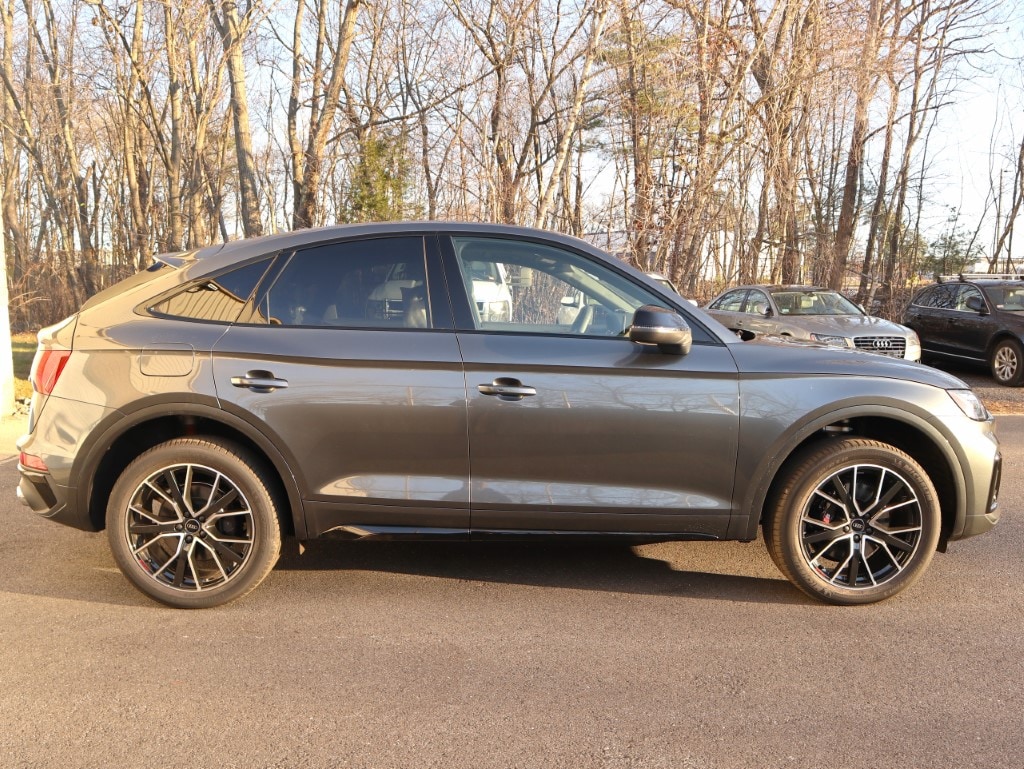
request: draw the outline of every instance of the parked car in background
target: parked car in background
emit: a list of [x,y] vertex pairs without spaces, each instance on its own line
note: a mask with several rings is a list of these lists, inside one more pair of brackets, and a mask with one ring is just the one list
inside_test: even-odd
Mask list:
[[726,327],[744,336],[767,334],[816,341],[827,345],[883,354],[892,357],[919,361],[921,353],[919,341],[914,331],[891,321],[868,315],[857,305],[836,291],[812,286],[756,285],[733,288],[722,293],[707,305],[708,312]]
[[905,311],[903,322],[916,331],[921,341],[923,355],[927,358],[987,365],[996,381],[1005,386],[1020,386],[1024,380],[1024,275],[965,274],[956,276],[941,276],[936,284],[923,288],[915,294]]
[[[278,558],[283,538],[487,540],[574,539],[639,543],[679,540],[755,540],[760,530],[780,571],[808,595],[837,604],[867,603],[890,597],[914,582],[946,543],[983,533],[996,525],[1001,460],[992,417],[966,384],[943,372],[880,356],[838,355],[821,347],[760,339],[744,343],[696,307],[583,241],[542,231],[494,225],[425,223],[359,225],[303,230],[158,257],[154,266],[90,298],[78,313],[39,333],[28,433],[19,440],[20,498],[41,517],[89,531],[106,530],[114,561],[134,586],[157,601],[184,609],[218,605],[248,593],[268,575]],[[571,321],[564,314],[572,297],[581,298]]]

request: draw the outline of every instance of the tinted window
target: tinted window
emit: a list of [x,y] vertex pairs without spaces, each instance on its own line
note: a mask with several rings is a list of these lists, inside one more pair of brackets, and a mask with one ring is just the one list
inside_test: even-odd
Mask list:
[[474,327],[478,329],[597,336],[624,336],[631,323],[634,310],[645,304],[665,305],[665,301],[615,272],[580,255],[550,246],[530,242],[483,238],[455,237],[453,242],[464,285],[471,302]]
[[973,312],[967,303],[969,299],[974,298],[981,302],[984,306],[984,300],[980,291],[977,287],[969,285],[963,285],[957,299],[956,310],[969,311]]
[[728,292],[722,296],[710,305],[710,309],[733,312],[739,312],[743,304],[743,300],[747,293],[747,289],[741,289]]
[[271,259],[264,259],[229,271],[218,276],[193,283],[150,308],[154,313],[179,318],[229,323],[235,322],[269,265]]
[[931,307],[941,309],[954,309],[956,305],[956,298],[960,284],[941,284],[932,287],[924,291],[918,298],[915,303],[924,307]]
[[424,328],[429,326],[429,305],[426,289],[426,276],[423,240],[419,237],[395,237],[326,244],[295,252],[272,286],[261,294],[256,304],[257,322],[294,326],[390,327]]

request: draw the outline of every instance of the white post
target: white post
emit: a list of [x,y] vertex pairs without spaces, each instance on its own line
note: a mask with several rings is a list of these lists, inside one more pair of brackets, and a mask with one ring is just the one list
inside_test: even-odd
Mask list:
[[[0,226],[0,418],[8,417],[14,413],[15,401],[15,388],[9,312],[9,297],[5,243],[5,237],[2,226]],[[0,211],[3,211],[3,189],[0,185]]]

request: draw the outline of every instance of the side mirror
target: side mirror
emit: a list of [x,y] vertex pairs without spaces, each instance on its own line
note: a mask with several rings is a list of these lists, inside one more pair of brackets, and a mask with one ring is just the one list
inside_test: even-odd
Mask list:
[[987,308],[982,298],[975,295],[969,297],[966,301],[966,306],[970,309],[981,314],[988,314]]
[[576,297],[572,296],[563,296],[560,301],[561,305],[567,307],[576,307]]
[[627,336],[633,342],[644,345],[657,345],[662,352],[672,354],[685,355],[689,353],[692,343],[692,332],[682,316],[669,309],[654,305],[644,305],[636,310]]

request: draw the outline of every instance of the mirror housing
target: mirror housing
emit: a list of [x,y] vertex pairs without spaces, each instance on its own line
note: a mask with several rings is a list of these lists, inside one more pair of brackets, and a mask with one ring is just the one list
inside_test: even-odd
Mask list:
[[970,309],[981,314],[988,314],[987,308],[983,299],[978,296],[970,296],[966,302],[966,306]]
[[627,337],[633,342],[644,345],[655,345],[664,353],[683,355],[689,354],[692,344],[692,332],[682,316],[675,312],[663,307],[648,304],[636,309]]

